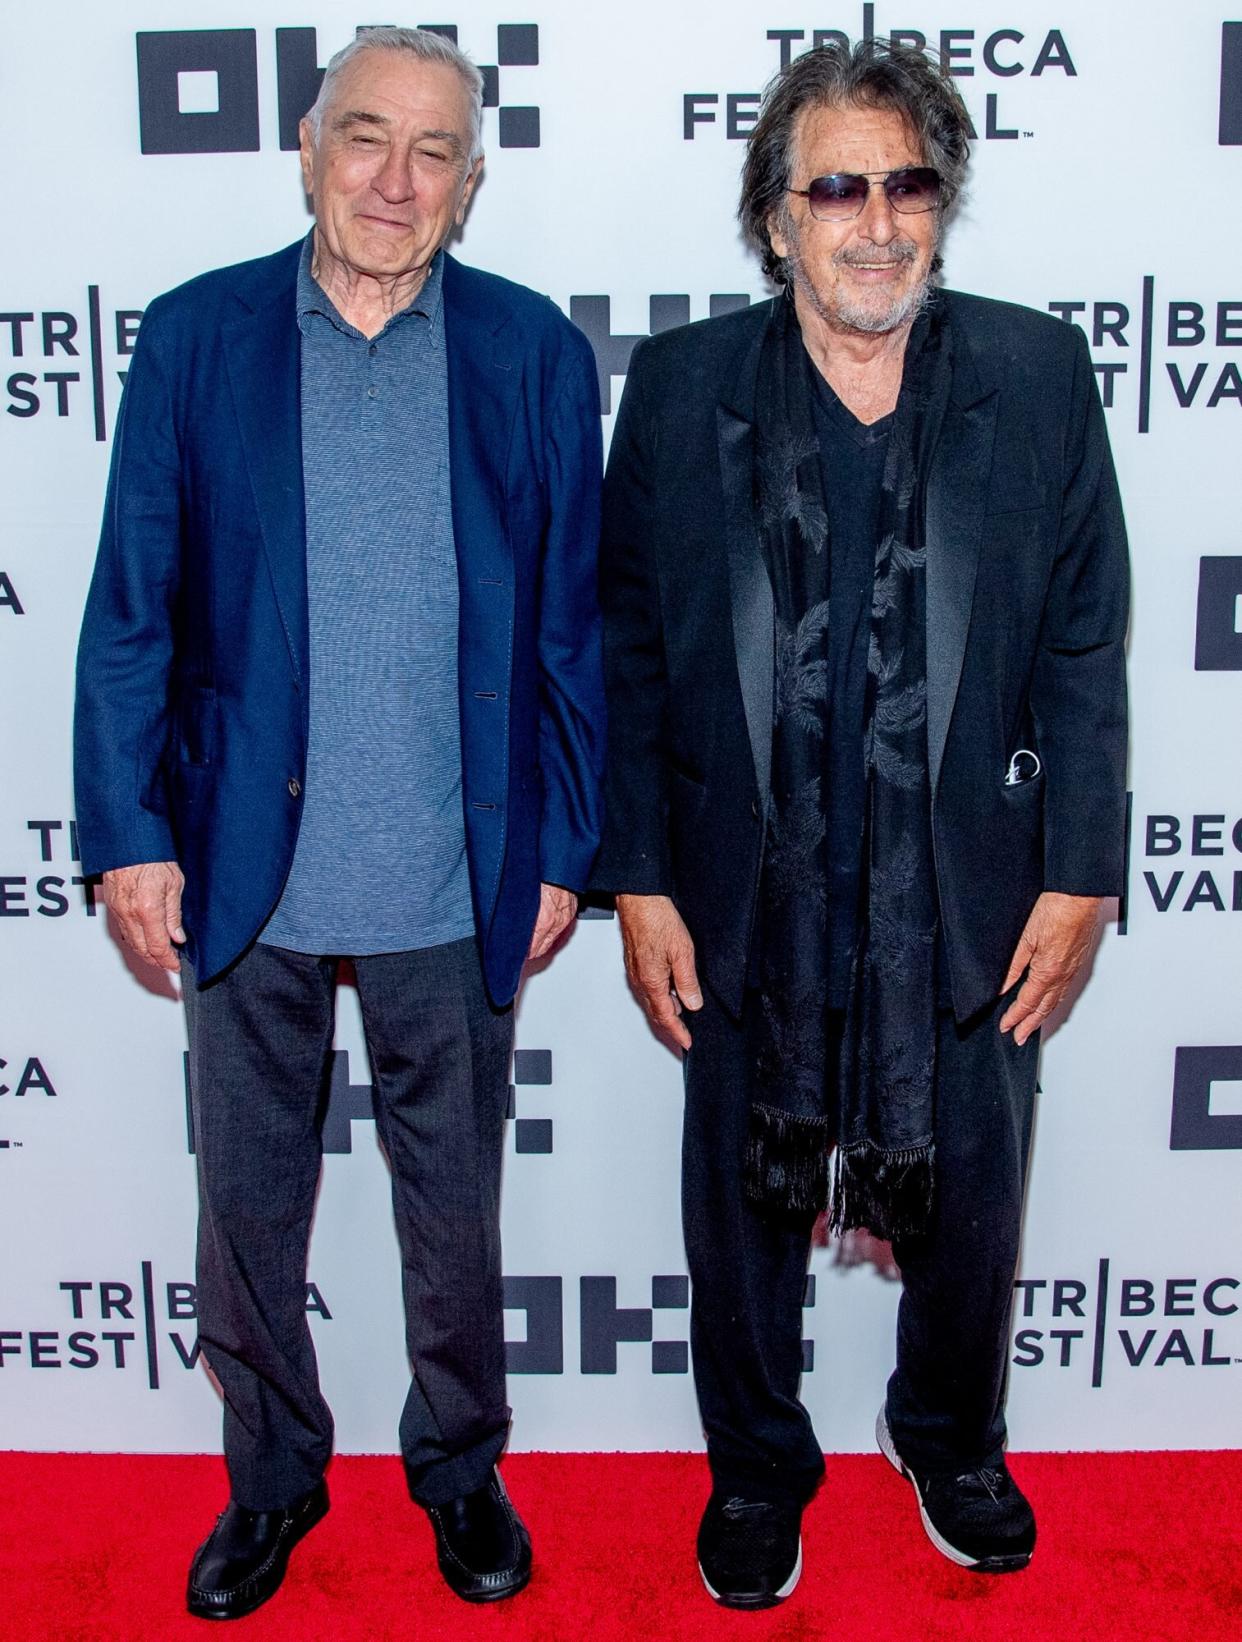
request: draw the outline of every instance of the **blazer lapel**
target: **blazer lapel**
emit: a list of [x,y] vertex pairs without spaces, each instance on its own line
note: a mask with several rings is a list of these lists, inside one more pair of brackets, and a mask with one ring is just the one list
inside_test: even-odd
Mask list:
[[730,396],[717,406],[718,447],[723,496],[734,649],[760,804],[766,812],[770,786],[775,655],[774,606],[772,587],[756,522],[753,480],[755,438],[753,414],[755,379],[763,336],[762,329],[747,354]]
[[928,478],[925,528],[926,556],[927,710],[930,789],[935,796],[952,712],[962,669],[982,538],[998,403],[995,390],[981,391],[972,360],[961,343],[954,364],[954,385]]
[[520,353],[509,343],[507,315],[497,325],[496,313],[481,306],[468,282],[468,272],[446,254],[444,278],[445,332],[448,368],[450,460],[453,523],[463,594],[467,580],[485,578],[504,581],[512,593],[512,554],[504,525],[506,469],[522,374]]
[[[446,256],[444,290],[448,384],[451,505],[459,584],[459,695],[465,814],[471,876],[485,934],[495,908],[509,825],[508,804],[509,712],[515,616],[515,563],[507,516],[506,476],[522,377],[522,361],[507,318],[479,299],[466,270]],[[494,707],[484,698],[499,695],[504,709],[503,733],[498,733]]]
[[294,296],[295,286],[292,276],[271,301],[222,328],[222,339],[244,455],[274,591],[286,635],[295,679],[303,681],[308,667],[308,632],[305,536],[305,508],[301,448],[300,349]]

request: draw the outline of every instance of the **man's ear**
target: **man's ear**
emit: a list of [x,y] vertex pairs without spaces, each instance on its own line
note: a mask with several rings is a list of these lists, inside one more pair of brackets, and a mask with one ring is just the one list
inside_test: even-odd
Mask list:
[[304,187],[308,197],[313,197],[314,181],[314,135],[309,119],[304,117],[299,124],[299,156]]
[[455,223],[458,227],[462,225],[474,188],[481,174],[484,163],[484,155],[480,154],[472,164],[464,181],[462,193],[455,216]]

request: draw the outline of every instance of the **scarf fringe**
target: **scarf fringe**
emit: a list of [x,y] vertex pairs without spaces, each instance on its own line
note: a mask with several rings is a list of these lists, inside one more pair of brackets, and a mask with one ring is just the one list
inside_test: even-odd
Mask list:
[[830,1214],[830,1229],[839,1235],[855,1229],[866,1229],[878,1238],[889,1241],[926,1234],[929,1225],[933,1191],[934,1144],[883,1152],[869,1141],[846,1148],[838,1148]]
[[796,1114],[760,1103],[751,1103],[750,1126],[744,1161],[745,1195],[755,1204],[793,1214],[819,1214],[828,1203],[829,1157],[833,1139],[827,1117]]

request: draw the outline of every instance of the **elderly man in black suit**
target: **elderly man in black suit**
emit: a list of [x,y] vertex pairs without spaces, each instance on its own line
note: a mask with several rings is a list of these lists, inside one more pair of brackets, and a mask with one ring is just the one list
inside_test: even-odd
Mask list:
[[628,972],[653,1024],[687,1052],[682,1210],[694,1293],[691,1345],[714,1487],[698,1535],[699,1568],[712,1595],[732,1607],[767,1606],[791,1592],[801,1570],[801,1511],[824,1471],[821,1451],[799,1396],[801,1294],[815,1215],[892,1240],[903,1278],[895,1368],[876,1430],[882,1451],[913,1485],[928,1536],[954,1562],[996,1573],[1025,1566],[1035,1543],[1034,1516],[1003,1460],[1007,1341],[1036,1078],[1038,1034],[1090,950],[1104,898],[1121,890],[1126,742],[1124,655],[1128,580],[1124,526],[1091,364],[1082,334],[1045,314],[936,288],[941,235],[968,161],[969,119],[951,80],[924,54],[878,41],[808,52],[773,81],[748,144],[740,216],[782,292],[771,302],[657,337],[635,350],[606,477],[602,584],[610,723],[605,836],[595,882],[617,894]]

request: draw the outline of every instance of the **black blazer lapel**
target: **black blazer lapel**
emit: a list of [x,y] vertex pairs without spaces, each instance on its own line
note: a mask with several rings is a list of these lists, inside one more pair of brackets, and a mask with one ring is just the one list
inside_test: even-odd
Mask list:
[[295,679],[304,680],[308,663],[308,632],[304,495],[301,446],[300,349],[292,278],[271,302],[223,327],[222,338],[241,441],[275,595],[286,635]]
[[717,428],[735,655],[760,804],[765,813],[770,789],[775,655],[774,604],[772,588],[756,520],[753,481],[754,450],[753,401],[756,371],[764,332],[760,331],[744,360],[732,395],[717,406]]
[[985,504],[988,491],[998,402],[995,391],[982,394],[969,353],[961,352],[955,361],[953,391],[928,477],[925,533],[926,547],[927,713],[930,788],[934,797],[962,669],[982,539]]

